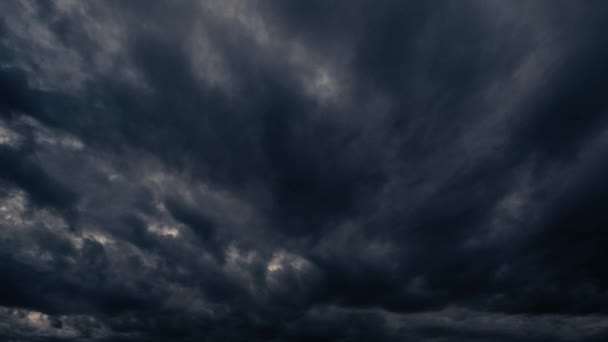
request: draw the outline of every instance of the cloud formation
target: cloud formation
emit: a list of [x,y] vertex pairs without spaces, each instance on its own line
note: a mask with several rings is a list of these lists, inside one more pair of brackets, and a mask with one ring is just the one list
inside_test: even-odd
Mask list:
[[23,1],[0,2],[0,193],[0,339],[15,341],[605,341],[608,337],[607,215],[608,191],[608,104],[605,99],[608,49],[606,6],[596,3],[557,1],[514,3],[487,1],[406,2],[328,1]]

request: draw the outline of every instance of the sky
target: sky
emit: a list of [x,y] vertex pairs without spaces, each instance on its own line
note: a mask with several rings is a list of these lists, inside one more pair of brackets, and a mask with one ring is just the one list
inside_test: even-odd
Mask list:
[[600,1],[455,1],[299,1],[267,0],[147,1],[0,1],[0,341],[258,341],[567,342],[608,340],[608,104],[608,4]]

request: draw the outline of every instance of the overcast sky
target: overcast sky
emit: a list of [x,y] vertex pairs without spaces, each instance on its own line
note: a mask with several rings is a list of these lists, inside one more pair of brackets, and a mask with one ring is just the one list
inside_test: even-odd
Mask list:
[[608,66],[608,4],[601,1],[430,1],[220,0],[198,1],[0,1],[0,341],[338,341],[489,342],[608,341]]

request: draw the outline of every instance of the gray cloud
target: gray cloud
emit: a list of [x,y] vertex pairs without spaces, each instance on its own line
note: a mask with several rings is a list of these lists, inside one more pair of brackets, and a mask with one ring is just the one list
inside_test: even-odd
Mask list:
[[66,1],[11,1],[0,4],[0,198],[0,338],[21,341],[317,341],[550,341],[603,341],[608,333],[606,322],[605,230],[607,118],[604,91],[606,45],[603,30],[606,5],[557,1],[528,4],[464,1],[433,4],[415,3],[232,1],[189,2],[141,1],[78,2]]

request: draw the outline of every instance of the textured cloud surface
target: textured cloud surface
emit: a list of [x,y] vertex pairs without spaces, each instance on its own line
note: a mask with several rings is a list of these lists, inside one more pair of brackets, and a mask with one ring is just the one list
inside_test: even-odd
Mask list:
[[607,341],[608,337],[608,78],[608,7],[601,2],[409,1],[10,1],[0,1],[0,340],[14,341]]

